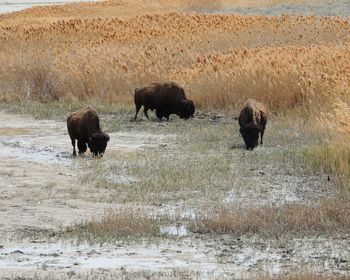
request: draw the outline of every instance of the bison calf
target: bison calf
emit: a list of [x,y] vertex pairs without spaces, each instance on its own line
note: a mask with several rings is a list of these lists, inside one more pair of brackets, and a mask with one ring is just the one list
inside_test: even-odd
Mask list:
[[156,115],[160,120],[164,117],[169,120],[169,114],[177,114],[180,118],[187,119],[194,116],[195,108],[193,101],[186,98],[185,93],[183,88],[177,84],[173,82],[166,82],[164,83],[152,83],[136,89],[134,95],[134,100],[136,108],[136,111],[134,119],[136,120],[139,109],[143,106],[145,115],[149,120],[148,113],[147,115],[148,110],[156,110]]
[[107,143],[110,139],[109,134],[103,133],[100,127],[99,118],[97,112],[92,108],[88,107],[77,111],[70,114],[67,120],[67,125],[68,131],[73,147],[73,156],[76,156],[75,143],[76,139],[79,152],[79,154],[83,154],[87,149],[87,145],[94,156],[102,155],[105,151]]
[[258,102],[253,99],[248,99],[244,104],[239,116],[240,132],[244,140],[247,150],[253,150],[258,144],[259,136],[259,132],[261,136],[261,144],[263,144],[263,137],[268,117],[268,111],[267,107],[263,104]]

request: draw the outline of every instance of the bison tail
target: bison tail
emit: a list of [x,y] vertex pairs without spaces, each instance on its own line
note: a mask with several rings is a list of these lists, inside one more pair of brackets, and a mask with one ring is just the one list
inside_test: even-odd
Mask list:
[[137,105],[141,106],[141,95],[140,88],[136,88],[134,92],[134,101],[135,105],[139,106]]
[[139,94],[139,88],[136,88],[134,91],[134,99],[136,99]]

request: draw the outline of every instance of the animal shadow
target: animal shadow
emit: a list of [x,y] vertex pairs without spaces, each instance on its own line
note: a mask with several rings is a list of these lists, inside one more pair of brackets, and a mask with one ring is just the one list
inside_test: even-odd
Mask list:
[[241,143],[239,144],[235,143],[237,144],[234,144],[228,148],[231,150],[238,149],[245,149],[245,145]]

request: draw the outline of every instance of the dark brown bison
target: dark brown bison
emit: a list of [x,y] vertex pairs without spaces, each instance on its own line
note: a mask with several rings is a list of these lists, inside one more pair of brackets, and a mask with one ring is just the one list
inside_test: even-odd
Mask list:
[[248,99],[244,104],[239,116],[240,132],[244,140],[247,150],[253,150],[258,144],[259,136],[259,132],[261,136],[261,144],[263,144],[263,137],[268,117],[268,109],[264,104],[260,103],[253,99]]
[[164,83],[151,83],[144,86],[136,89],[134,95],[134,100],[136,108],[136,111],[134,119],[136,120],[138,112],[143,105],[144,111],[145,116],[149,119],[148,114],[147,115],[148,110],[156,110],[156,115],[160,120],[164,117],[169,120],[169,114],[177,114],[180,118],[187,119],[194,116],[195,108],[193,101],[186,98],[185,93],[183,88],[177,84],[173,82],[166,82]]
[[71,113],[67,119],[67,125],[68,131],[73,147],[73,156],[76,156],[75,144],[75,140],[77,140],[77,147],[78,145],[79,154],[83,154],[87,151],[87,145],[94,156],[95,156],[104,154],[107,144],[110,139],[109,134],[103,133],[100,127],[99,118],[97,112],[92,108],[88,107],[88,108],[81,109],[75,112]]

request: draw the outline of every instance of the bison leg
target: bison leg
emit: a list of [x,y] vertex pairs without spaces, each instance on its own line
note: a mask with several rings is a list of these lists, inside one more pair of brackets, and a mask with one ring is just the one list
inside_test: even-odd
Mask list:
[[82,141],[79,141],[79,139],[77,144],[78,146],[79,154],[84,154],[86,152],[87,148],[86,142]]
[[266,125],[267,120],[266,119],[264,116],[261,120],[260,124],[261,126],[261,139],[260,143],[262,146],[263,142],[263,138]]
[[134,119],[135,121],[137,119],[137,115],[142,105],[136,105],[136,111]]
[[263,142],[264,128],[261,130],[261,139],[260,143],[262,146]]
[[144,113],[147,118],[148,120],[149,118],[148,114],[147,111],[148,113],[148,108],[144,106]]
[[75,142],[75,139],[73,138],[71,138],[71,142],[73,147],[73,156],[76,156]]

